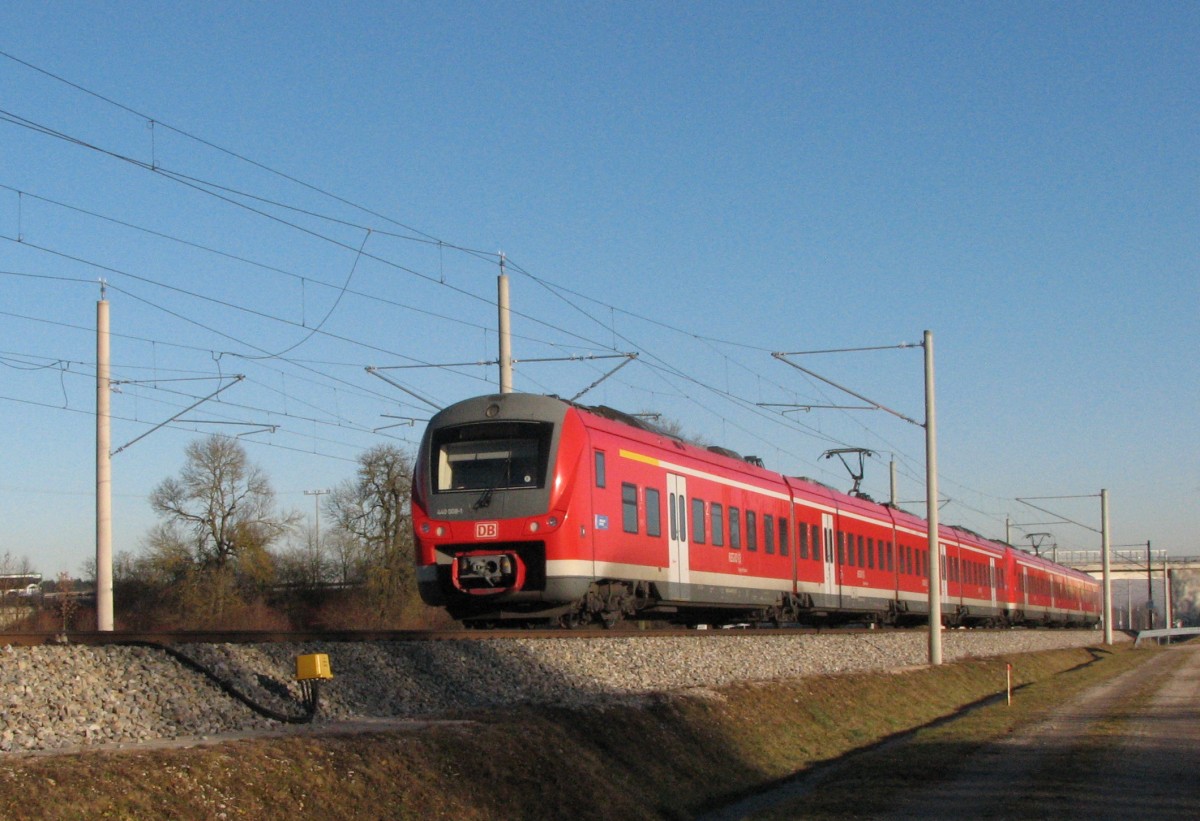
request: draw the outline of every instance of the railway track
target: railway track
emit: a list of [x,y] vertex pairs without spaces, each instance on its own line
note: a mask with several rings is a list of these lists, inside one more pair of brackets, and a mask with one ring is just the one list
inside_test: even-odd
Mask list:
[[[637,637],[666,637],[703,639],[718,636],[755,637],[817,635],[878,635],[886,633],[921,633],[925,628],[797,627],[779,627],[738,629],[638,628],[634,625],[622,625],[611,629],[568,629],[550,628],[478,630],[466,629],[408,630],[260,631],[124,631],[102,632],[0,632],[0,646],[82,645],[89,646],[122,645],[146,643],[168,646],[195,644],[270,644],[330,642],[335,643],[478,641],[509,639],[547,640]],[[1014,631],[1002,628],[976,628],[968,631],[974,635],[1003,634]]]

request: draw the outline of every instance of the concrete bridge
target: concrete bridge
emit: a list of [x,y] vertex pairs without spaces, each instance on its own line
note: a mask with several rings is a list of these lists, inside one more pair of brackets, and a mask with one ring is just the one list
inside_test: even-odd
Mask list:
[[[1173,621],[1200,625],[1200,556],[1170,556],[1166,550],[1150,550],[1148,545],[1113,547],[1110,557],[1110,574],[1112,585],[1114,626],[1124,629],[1145,629],[1164,626],[1166,620],[1163,611],[1169,599]],[[1041,551],[1042,556],[1087,573],[1097,579],[1104,578],[1101,550],[1081,550],[1051,549]]]

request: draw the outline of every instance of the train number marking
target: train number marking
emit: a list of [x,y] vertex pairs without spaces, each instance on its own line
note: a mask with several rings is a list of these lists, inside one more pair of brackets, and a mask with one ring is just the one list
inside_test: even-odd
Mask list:
[[494,521],[481,522],[475,523],[475,537],[478,539],[497,539],[499,535],[499,529],[498,522]]

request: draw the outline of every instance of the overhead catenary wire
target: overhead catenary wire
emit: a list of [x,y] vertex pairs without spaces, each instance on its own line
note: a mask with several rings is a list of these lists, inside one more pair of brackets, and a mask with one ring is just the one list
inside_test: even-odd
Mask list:
[[[158,118],[144,114],[131,107],[72,82],[4,52],[0,55],[63,83],[79,91],[93,96],[149,123],[162,127],[207,147],[215,150],[326,197],[332,200],[398,226],[416,236],[399,238],[436,244],[440,252],[445,248],[453,248],[485,258],[490,252],[476,251],[465,246],[449,243],[428,233],[404,224],[386,215],[353,202],[348,199],[306,182],[294,176],[276,170],[267,165],[192,134],[164,123]],[[665,378],[681,379],[694,387],[698,387],[730,403],[739,410],[754,414],[756,411],[747,406],[744,399],[732,390],[721,391],[700,378],[670,364],[667,358],[656,354],[653,346],[634,345],[637,349],[646,351],[646,359],[641,363]],[[190,180],[199,186],[216,185],[162,167],[152,145],[150,163],[123,156],[116,152],[108,152],[81,139],[13,115],[15,119],[9,121],[78,145],[104,151],[110,156],[130,162],[143,169],[180,182]],[[733,340],[721,339],[674,326],[651,317],[646,317],[560,286],[554,286],[565,292],[573,294],[592,303],[608,308],[610,318],[618,312],[622,314],[707,343],[757,351],[766,351],[766,349]],[[272,201],[271,207],[286,208],[316,218],[337,221],[332,215],[322,215],[311,209],[303,209],[277,200],[271,201],[266,198],[256,200],[265,203]],[[804,426],[784,423],[784,427],[801,432],[827,442],[838,444],[848,444],[835,437],[831,437],[814,429],[805,430]],[[676,392],[707,414],[715,414],[714,409],[692,397],[692,391],[681,390],[677,385],[672,385]],[[723,427],[729,421],[731,426],[763,442],[760,432],[751,431],[720,416]],[[445,284],[439,263],[439,273],[436,277],[400,267],[439,285]],[[602,322],[598,325],[612,330],[614,341],[612,347],[593,341],[599,350],[615,349],[617,333],[613,321],[606,327]],[[566,329],[546,322],[546,326],[563,333]],[[236,196],[258,197],[248,192],[241,192]],[[480,297],[465,291],[460,291],[474,299]],[[268,218],[277,219],[276,215],[264,214]],[[347,220],[339,220],[345,225],[353,224]],[[810,461],[794,455],[790,455],[803,461]],[[332,238],[320,237],[325,240],[335,242]],[[580,309],[580,313],[590,317],[588,313]],[[766,418],[770,416],[759,413],[759,417]],[[234,203],[240,207],[245,207],[244,203]],[[770,419],[774,424],[779,424],[778,420]],[[737,362],[739,368],[745,367],[742,363]],[[299,226],[292,226],[300,230],[306,230]],[[234,354],[242,356],[252,356],[248,354]],[[230,187],[229,192],[236,190]]]

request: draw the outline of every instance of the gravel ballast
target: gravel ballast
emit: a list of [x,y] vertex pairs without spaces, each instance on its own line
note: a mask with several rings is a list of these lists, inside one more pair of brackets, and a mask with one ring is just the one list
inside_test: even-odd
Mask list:
[[[255,701],[277,711],[300,713],[299,705],[280,697],[284,687],[299,699],[294,674],[297,654],[327,653],[335,678],[321,684],[321,705],[315,724],[359,718],[431,718],[455,712],[536,703],[575,705],[643,697],[657,692],[824,674],[919,666],[927,661],[927,634],[920,631],[882,631],[869,634],[655,636],[637,635],[582,639],[550,638],[397,642],[230,645],[185,645],[177,648]],[[145,742],[272,729],[282,725],[259,715],[160,649],[124,646],[0,647],[0,752],[8,753]],[[946,631],[943,642],[944,661],[1100,644],[1103,635],[1095,631],[1018,630],[1003,632]]]

